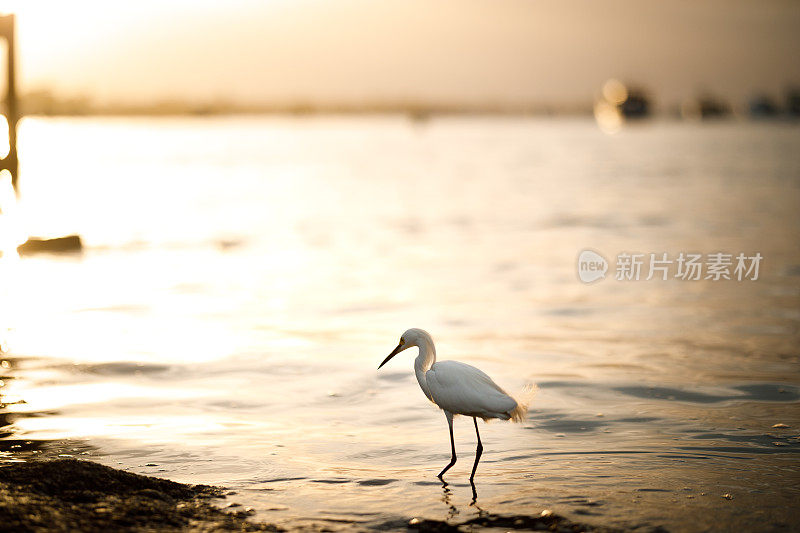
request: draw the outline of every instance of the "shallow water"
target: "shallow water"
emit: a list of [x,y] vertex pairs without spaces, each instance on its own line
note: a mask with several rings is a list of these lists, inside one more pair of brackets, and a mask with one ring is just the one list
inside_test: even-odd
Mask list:
[[[537,514],[546,507],[581,522],[645,529],[660,525],[674,531],[800,527],[796,509],[800,421],[800,311],[800,128],[793,124],[647,123],[607,137],[589,120],[439,119],[421,123],[386,117],[297,119],[28,119],[20,126],[23,223],[30,234],[80,233],[88,247],[81,256],[40,256],[2,261],[3,375],[0,453],[5,460],[63,453],[89,457],[109,465],[183,481],[226,485],[263,520],[295,525],[399,527],[411,517],[466,519],[478,513]],[[456,419],[458,459],[444,488],[434,475],[449,461],[445,417],[420,393],[406,352],[378,372],[376,367],[407,327],[422,327],[434,334],[440,359],[455,358],[479,366],[511,392],[531,381],[539,385],[526,424],[481,423],[484,454],[476,477],[477,503],[467,481],[476,443],[470,419]],[[764,256],[757,281],[614,280],[614,260],[619,252],[712,254],[721,251]],[[613,262],[605,280],[585,285],[576,276],[576,256],[588,247]]]

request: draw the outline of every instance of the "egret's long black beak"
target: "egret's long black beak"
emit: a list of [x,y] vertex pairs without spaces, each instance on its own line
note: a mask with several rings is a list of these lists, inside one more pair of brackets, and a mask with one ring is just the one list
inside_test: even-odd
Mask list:
[[383,361],[379,366],[378,369],[379,369],[383,366],[398,353],[402,351],[403,347],[400,343]]

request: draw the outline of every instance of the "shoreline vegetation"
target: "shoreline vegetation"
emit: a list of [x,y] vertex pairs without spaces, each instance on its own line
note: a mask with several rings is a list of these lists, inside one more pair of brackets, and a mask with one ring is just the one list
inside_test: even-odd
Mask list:
[[350,115],[403,114],[419,118],[436,115],[571,115],[588,116],[593,113],[593,102],[570,102],[543,104],[523,103],[511,104],[467,102],[378,101],[326,102],[297,101],[268,103],[238,103],[224,99],[209,101],[188,100],[177,98],[167,98],[149,102],[98,102],[86,96],[65,97],[57,96],[46,90],[27,92],[19,97],[20,115],[53,116],[191,116],[236,115],[316,115],[337,114]]
[[[93,532],[124,531],[287,531],[286,527],[251,519],[253,510],[226,510],[213,503],[233,494],[220,487],[204,485],[189,485],[119,470],[86,460],[70,458],[0,464],[0,532],[73,531]],[[563,533],[612,533],[618,529],[574,523],[547,510],[538,515],[497,515],[481,512],[477,517],[458,523],[416,518],[395,520],[374,527],[353,527],[354,529],[401,530],[428,532],[455,532],[470,531],[477,527],[548,531]],[[326,524],[287,526],[289,530],[333,531]],[[237,504],[229,504],[227,509],[242,509]]]
[[[64,96],[47,89],[38,89],[21,94],[18,98],[19,116],[127,116],[131,117],[256,115],[312,116],[317,115],[405,115],[414,120],[423,120],[436,116],[476,116],[589,117],[598,113],[598,100],[494,102],[490,100],[426,100],[404,99],[324,101],[301,100],[264,102],[238,102],[223,97],[207,100],[189,100],[178,97],[169,97],[148,101],[101,101],[88,96]],[[763,95],[748,102],[731,103],[712,95],[700,95],[681,102],[665,102],[652,104],[646,91],[635,94],[643,104],[641,114],[631,114],[626,106],[621,109],[628,118],[654,117],[693,118],[731,118],[740,117],[787,119],[796,119],[800,114],[800,89],[788,88],[783,98],[774,99]]]

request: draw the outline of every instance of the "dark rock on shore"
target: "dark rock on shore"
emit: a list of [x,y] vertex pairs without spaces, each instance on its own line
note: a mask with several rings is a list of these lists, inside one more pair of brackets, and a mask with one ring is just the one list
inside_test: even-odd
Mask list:
[[274,525],[246,521],[247,512],[226,512],[210,504],[209,499],[224,496],[220,488],[203,485],[186,485],[162,479],[143,476],[110,468],[96,463],[71,459],[0,465],[0,532],[55,531],[71,532],[146,531],[282,531]]

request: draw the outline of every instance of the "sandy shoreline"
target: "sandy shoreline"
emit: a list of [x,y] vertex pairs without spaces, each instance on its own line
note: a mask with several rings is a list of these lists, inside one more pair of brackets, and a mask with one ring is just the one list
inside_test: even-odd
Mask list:
[[[214,504],[226,496],[224,488],[205,485],[190,485],[118,470],[89,461],[71,458],[0,464],[0,532],[51,531],[287,531],[285,527],[250,519],[252,513],[247,510],[226,510]],[[563,517],[550,513],[534,516],[519,515],[511,516],[486,513],[470,520],[456,523],[414,518],[387,522],[374,530],[465,531],[483,527],[523,530],[554,531],[563,533],[619,531],[612,528],[598,527],[574,523]],[[297,530],[332,531],[330,526],[304,527]]]
[[171,531],[197,530],[280,531],[277,527],[268,524],[245,521],[248,515],[246,511],[227,512],[211,504],[210,500],[224,497],[223,489],[204,485],[188,485],[157,478],[152,478],[118,470],[88,461],[72,459],[58,459],[8,464],[0,467],[0,531],[131,531],[148,530]]

